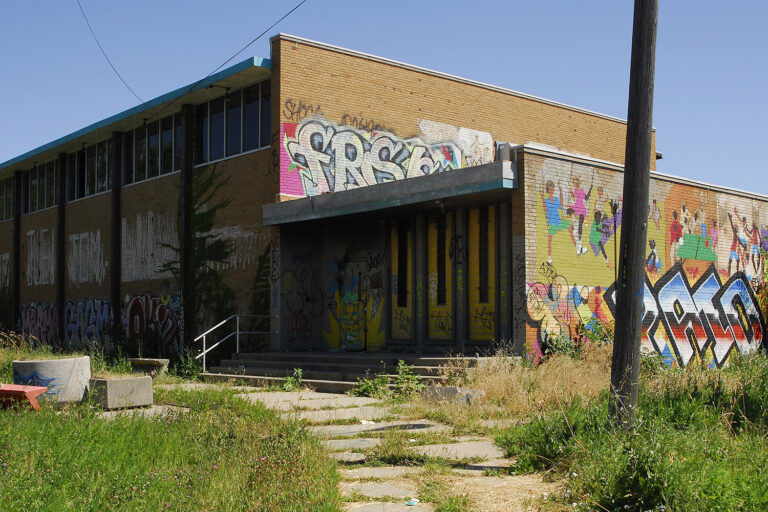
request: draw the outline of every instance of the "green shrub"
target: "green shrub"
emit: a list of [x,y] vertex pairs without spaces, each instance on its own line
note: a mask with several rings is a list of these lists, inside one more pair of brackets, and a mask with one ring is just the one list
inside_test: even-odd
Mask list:
[[282,387],[284,391],[294,391],[298,390],[302,387],[303,377],[303,370],[300,368],[294,368],[293,375],[285,377]]
[[381,373],[377,374],[372,378],[368,378],[368,372],[366,372],[366,377],[359,379],[357,384],[350,392],[351,395],[377,398],[386,398],[390,396],[391,392],[389,388],[389,377],[385,374]]

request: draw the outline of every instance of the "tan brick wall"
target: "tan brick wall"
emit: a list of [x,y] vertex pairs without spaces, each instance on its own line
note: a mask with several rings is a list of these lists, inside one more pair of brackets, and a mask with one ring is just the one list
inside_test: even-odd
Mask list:
[[20,281],[20,299],[22,305],[32,302],[53,302],[56,298],[56,243],[57,239],[56,226],[56,207],[21,216],[20,240],[21,244],[20,253],[21,270]]
[[[593,158],[622,163],[624,158],[626,126],[623,122],[448,78],[344,53],[299,42],[275,39],[273,43],[273,60],[279,61],[279,68],[273,71],[280,81],[280,91],[276,102],[279,107],[279,122],[298,122],[310,115],[318,115],[340,124],[350,125],[369,131],[373,129],[390,131],[401,137],[419,135],[419,120],[437,121],[451,125],[490,132],[494,140],[514,143],[537,142],[555,146],[565,151],[590,154]],[[651,166],[655,169],[655,157]]]
[[110,252],[111,234],[110,218],[111,214],[111,193],[107,192],[68,203],[66,207],[65,262],[65,295],[67,302],[94,298],[109,299],[111,272]]

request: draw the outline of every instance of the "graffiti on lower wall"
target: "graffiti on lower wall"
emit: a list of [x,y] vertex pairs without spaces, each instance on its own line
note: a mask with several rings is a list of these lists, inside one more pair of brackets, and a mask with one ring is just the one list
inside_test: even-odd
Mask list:
[[280,191],[284,194],[303,197],[367,186],[380,183],[452,170],[493,161],[493,140],[489,133],[422,120],[419,137],[402,138],[388,132],[378,131],[364,131],[349,125],[340,125],[319,116],[312,116],[299,123],[285,123],[281,125]]
[[[721,366],[726,363],[733,350],[746,355],[755,352],[764,342],[763,326],[764,322],[755,296],[746,275],[740,271],[723,283],[714,265],[691,284],[682,264],[677,264],[653,284],[646,276],[644,296],[644,311],[642,321],[641,348],[647,352],[655,352],[661,355],[667,364],[683,367],[697,361],[712,366]],[[549,338],[562,335],[575,336],[580,323],[588,327],[593,320],[612,323],[615,310],[615,284],[608,288],[571,285],[562,275],[554,275],[549,279],[529,284],[527,298],[528,316],[537,331],[536,341],[529,343],[528,354],[536,360],[544,354]]]
[[[646,285],[642,340],[643,350],[660,353],[668,364],[683,366],[699,362],[721,367],[733,352],[750,353],[762,346],[764,321],[753,291],[762,278],[765,263],[762,251],[768,244],[768,209],[764,202],[652,178],[647,229]],[[562,335],[575,336],[577,325],[598,321],[612,323],[622,211],[622,182],[620,173],[563,160],[543,159],[541,167],[535,174],[536,188],[532,190],[536,214],[535,250],[537,268],[527,277],[528,353],[533,358],[541,357],[549,339]]]
[[0,288],[8,287],[10,283],[10,253],[0,253]]
[[78,286],[84,283],[102,284],[104,280],[108,263],[105,257],[102,241],[101,230],[98,229],[94,232],[75,233],[68,236],[67,259],[68,280],[71,285]]
[[163,264],[174,259],[176,255],[173,247],[178,247],[177,219],[175,215],[169,211],[157,213],[150,210],[130,218],[124,217],[122,221],[122,243],[121,278],[123,282],[131,282],[171,277],[169,273],[159,270]]
[[55,230],[46,228],[27,230],[26,265],[26,282],[28,286],[39,285],[50,285],[55,283]]
[[[87,349],[95,342],[108,343],[110,339],[110,331],[113,313],[109,299],[93,298],[67,302],[64,309],[63,320],[64,340],[58,341],[58,310],[55,302],[41,303],[29,303],[22,306],[18,328],[23,334],[34,337],[39,343],[69,350]],[[162,342],[162,348],[165,354],[177,353],[182,345],[183,322],[180,295],[172,294],[162,296],[148,292],[133,297],[127,296],[122,307],[122,325],[125,334],[133,337],[146,335],[147,330],[155,331]]]

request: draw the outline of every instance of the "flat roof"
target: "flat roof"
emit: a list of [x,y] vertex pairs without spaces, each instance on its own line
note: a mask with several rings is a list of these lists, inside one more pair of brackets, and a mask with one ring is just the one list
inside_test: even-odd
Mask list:
[[54,158],[61,152],[69,152],[79,149],[83,138],[92,137],[87,143],[94,143],[102,140],[113,131],[120,131],[134,128],[142,123],[144,118],[169,115],[175,112],[178,108],[164,112],[171,104],[182,98],[191,103],[200,103],[221,95],[221,90],[212,90],[210,86],[237,88],[252,82],[268,78],[271,74],[272,60],[259,57],[252,57],[202,79],[147,101],[136,106],[87,126],[53,141],[38,147],[0,164],[0,173],[12,167],[17,167],[32,159],[47,161]]

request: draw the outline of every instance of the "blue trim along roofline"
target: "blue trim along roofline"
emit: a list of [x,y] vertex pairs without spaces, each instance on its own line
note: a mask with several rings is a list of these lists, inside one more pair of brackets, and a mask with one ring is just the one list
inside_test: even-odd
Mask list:
[[209,76],[200,81],[184,86],[112,116],[92,124],[53,141],[36,148],[0,164],[1,171],[43,152],[86,135],[91,132],[128,118],[149,109],[177,99],[241,72],[252,67],[261,67],[271,69],[272,63],[270,59],[258,57],[252,57]]

